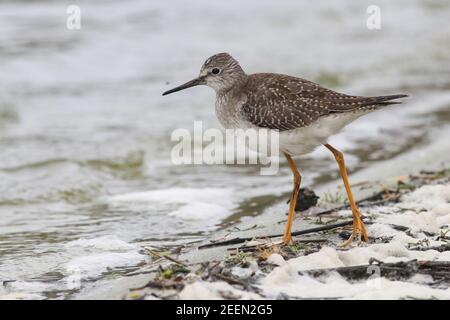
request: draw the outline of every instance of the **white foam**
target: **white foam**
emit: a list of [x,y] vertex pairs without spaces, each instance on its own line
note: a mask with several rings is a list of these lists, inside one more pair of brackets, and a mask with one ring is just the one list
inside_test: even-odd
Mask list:
[[146,257],[136,252],[106,252],[104,253],[100,253],[81,256],[70,260],[66,265],[66,272],[68,276],[76,276],[82,279],[100,276],[103,273],[111,269],[119,267],[132,266],[136,265],[142,262],[146,261]]
[[[388,243],[378,243],[364,246],[354,247],[348,250],[339,250],[329,247],[324,247],[318,252],[288,260],[285,264],[281,264],[265,277],[260,283],[263,290],[268,297],[274,297],[280,293],[303,298],[334,298],[357,299],[392,299],[409,298],[428,299],[433,298],[450,299],[450,289],[443,289],[431,288],[426,284],[432,279],[418,274],[407,281],[391,281],[384,278],[376,277],[366,281],[349,282],[337,273],[333,273],[319,278],[313,278],[308,275],[299,275],[299,271],[315,269],[324,269],[368,264],[370,259],[374,258],[387,263],[412,260],[450,261],[450,251],[439,252],[435,250],[418,251],[414,250],[408,250],[408,245],[417,243],[421,240],[427,240],[429,245],[434,246],[442,244],[439,240],[427,238],[421,231],[437,232],[450,222],[450,185],[429,185],[420,188],[402,197],[401,201],[394,207],[381,207],[371,209],[371,213],[376,219],[374,224],[368,225],[368,231],[371,237],[389,236],[393,239]],[[405,226],[417,231],[414,237],[392,228],[389,224],[396,224]]]
[[41,300],[46,298],[42,295],[32,293],[18,292],[13,292],[5,294],[0,294],[0,300]]
[[46,298],[42,293],[42,292],[54,290],[56,286],[54,283],[48,283],[37,281],[18,281],[5,282],[1,288],[0,286],[0,300],[41,300]]
[[8,282],[5,286],[10,289],[14,291],[24,291],[34,293],[39,293],[45,291],[49,286],[47,283],[36,281],[29,282],[25,281],[16,281],[12,282]]
[[[284,293],[292,296],[306,298],[342,298],[393,299],[404,298],[408,296],[420,298],[429,298],[433,297],[450,298],[450,290],[432,289],[420,284],[396,281],[391,281],[381,278],[372,279],[368,281],[354,282],[349,282],[336,273],[316,279],[306,275],[299,275],[298,272],[313,269],[331,268],[355,265],[367,264],[369,259],[373,257],[388,262],[394,262],[417,258],[421,260],[432,260],[440,254],[433,250],[425,252],[406,250],[402,244],[397,242],[385,244],[373,245],[369,247],[354,248],[347,251],[338,251],[329,247],[322,248],[319,252],[289,260],[286,265],[276,268],[265,278],[261,282],[261,287],[268,297],[273,297],[280,293]],[[424,278],[416,278],[415,281],[422,280]],[[448,256],[440,258],[448,259]]]
[[[450,299],[450,288],[444,289],[438,289],[427,287],[426,284],[431,278],[420,275],[413,277],[414,282],[392,281],[382,278],[374,278],[367,281],[357,282],[349,282],[336,273],[332,273],[319,279],[304,275],[296,275],[285,277],[280,274],[278,278],[266,278],[263,282],[262,288],[264,292],[264,296],[268,298],[275,298],[278,294],[283,293],[295,298],[331,298],[354,299],[398,299],[402,298],[411,299]],[[238,299],[260,299],[261,297],[253,293],[247,293],[251,296],[246,296],[246,293],[233,288],[227,284],[221,282],[215,283],[196,282],[185,287],[180,296],[181,299],[223,299],[221,293],[225,292],[234,296]]]
[[96,277],[107,271],[119,267],[123,267],[136,265],[147,260],[147,256],[139,253],[140,247],[126,242],[115,236],[103,236],[101,237],[86,239],[80,239],[67,243],[66,247],[73,258],[68,261],[65,265],[65,271],[66,275],[73,278],[77,277],[81,279]]
[[446,209],[450,208],[450,185],[425,185],[414,191],[410,193],[403,196],[401,200],[403,200],[396,207],[406,208],[414,210],[432,210],[438,207],[444,206]]
[[174,216],[182,219],[189,220],[217,219],[220,219],[230,215],[230,210],[222,206],[215,204],[209,203],[195,202],[183,206],[179,209],[169,213],[170,216]]
[[103,236],[95,238],[87,239],[80,239],[69,242],[66,245],[67,248],[86,248],[110,251],[134,250],[138,248],[137,246],[130,244],[118,238],[119,237],[108,235],[110,236]]
[[[162,205],[164,209],[168,211],[168,215],[185,220],[203,220],[207,224],[213,224],[222,219],[232,214],[233,210],[236,206],[236,200],[231,189],[221,188],[202,188],[198,189],[188,188],[171,188],[173,189],[152,190],[141,192],[136,192],[108,197],[108,201],[112,203],[131,204],[135,203],[147,205],[150,204]],[[169,207],[175,205],[179,207],[174,210]]]
[[190,284],[186,285],[179,295],[180,299],[185,300],[220,300],[226,298],[249,300],[250,299],[261,299],[261,297],[257,294],[236,289],[227,283],[223,282],[209,282],[200,281]]
[[191,188],[172,188],[170,189],[152,190],[140,192],[135,192],[111,196],[107,199],[113,202],[128,202],[151,203],[185,203],[196,202],[219,203],[228,202],[232,197],[232,190],[223,188],[201,188],[197,189]]
[[434,233],[438,233],[442,228],[446,228],[450,223],[450,185],[428,185],[422,187],[407,195],[403,196],[402,201],[394,207],[396,208],[408,211],[394,214],[384,214],[378,221],[386,223],[408,226],[414,234],[423,231]]

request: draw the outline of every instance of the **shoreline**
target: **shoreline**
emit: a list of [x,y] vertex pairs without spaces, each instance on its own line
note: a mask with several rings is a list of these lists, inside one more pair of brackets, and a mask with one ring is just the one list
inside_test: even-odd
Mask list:
[[[160,298],[165,299],[276,299],[383,299],[449,299],[450,293],[448,277],[450,273],[450,239],[447,235],[450,229],[450,211],[443,212],[450,209],[450,169],[439,172],[429,172],[416,175],[397,181],[397,186],[389,186],[388,191],[379,193],[380,197],[376,200],[361,202],[361,208],[364,212],[370,239],[368,244],[357,244],[357,240],[347,248],[341,248],[340,244],[349,236],[349,228],[338,226],[338,221],[349,222],[349,209],[339,210],[322,215],[318,213],[306,213],[301,221],[302,231],[310,226],[331,225],[329,229],[295,238],[295,245],[280,247],[278,239],[256,238],[256,234],[265,235],[260,231],[237,231],[224,239],[235,239],[238,234],[254,233],[256,239],[240,244],[222,245],[193,251],[174,260],[161,257],[157,260],[165,265],[151,276],[151,280],[142,287],[131,290],[126,299]],[[427,220],[434,218],[447,224],[430,226]],[[423,205],[430,205],[427,197],[433,197],[433,203],[423,214]],[[417,224],[407,226],[411,221]],[[407,223],[400,224],[403,218]]]
[[[396,185],[398,177],[419,172],[425,168],[430,171],[438,171],[450,167],[450,146],[446,141],[446,134],[439,134],[432,143],[421,147],[420,151],[412,150],[391,159],[374,163],[369,167],[352,174],[350,178],[355,199],[364,199],[379,190],[380,186]],[[83,290],[73,298],[78,299],[112,299],[135,298],[140,299],[145,297],[152,298],[146,294],[137,294],[135,297],[132,289],[144,287],[158,271],[160,265],[158,261],[154,261],[125,277],[121,277],[113,281],[100,284],[88,290]],[[252,237],[267,234],[282,233],[286,216],[282,216],[287,210],[285,203],[281,202],[266,208],[263,214],[256,217],[251,217],[224,230],[217,231],[214,239],[224,238],[231,231],[235,237]],[[186,261],[192,264],[201,263],[205,261],[223,261],[227,253],[226,247],[219,247],[206,250],[197,250],[198,246],[210,242],[207,241],[184,247],[178,252],[174,253],[168,252],[169,256],[174,256],[177,260]],[[321,196],[342,188],[341,182],[339,178],[335,181],[314,187],[316,193]],[[299,220],[297,214],[293,231],[315,227],[307,220]],[[161,268],[166,267],[171,264],[167,260],[161,262]],[[450,127],[443,131],[450,133]],[[341,241],[336,235],[334,241]],[[307,237],[303,235],[302,239]],[[404,167],[407,162],[408,166]]]
[[[306,231],[326,227],[322,232],[310,232],[295,238],[295,246],[279,247],[279,238],[257,238],[265,235],[282,233],[285,217],[277,213],[249,219],[227,230],[219,231],[214,238],[194,246],[185,247],[181,252],[159,252],[155,249],[150,249],[151,263],[104,287],[96,288],[85,295],[81,294],[76,299],[279,299],[355,299],[450,298],[449,282],[433,278],[434,267],[450,274],[450,239],[446,233],[450,224],[450,170],[428,171],[406,177],[387,179],[383,180],[384,191],[380,189],[379,182],[360,184],[355,189],[358,198],[362,200],[362,194],[375,193],[379,196],[359,204],[364,215],[370,238],[369,244],[357,244],[357,240],[348,248],[340,248],[340,244],[349,236],[349,228],[341,224],[351,224],[350,210],[342,209],[336,211],[313,207],[302,213],[302,218],[295,221],[296,230]],[[426,196],[436,196],[432,205],[425,213],[448,209],[448,213],[443,215],[440,221],[448,221],[447,229],[437,230],[421,230],[420,224],[426,229],[428,222],[414,219],[414,215],[421,214]],[[392,273],[387,276],[384,267],[412,269],[409,276]],[[254,240],[218,246],[216,242],[237,238],[255,238]],[[326,289],[331,282],[335,288],[353,295],[328,294]],[[363,272],[362,267],[381,271],[381,277],[370,278],[371,273]],[[421,265],[430,266],[424,273],[416,272],[418,260]],[[419,227],[401,224],[401,218],[407,218],[407,222],[415,221]],[[273,208],[283,210],[285,204],[278,204]],[[201,245],[209,245],[213,247],[201,249]],[[302,295],[305,291],[311,294]]]

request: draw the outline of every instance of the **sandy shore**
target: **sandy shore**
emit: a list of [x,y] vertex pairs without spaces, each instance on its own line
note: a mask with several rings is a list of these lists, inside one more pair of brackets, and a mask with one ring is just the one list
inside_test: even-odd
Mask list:
[[[414,260],[449,263],[447,230],[450,222],[450,186],[448,181],[450,162],[450,147],[446,141],[446,135],[440,135],[429,145],[416,152],[403,154],[396,158],[380,162],[351,176],[356,199],[366,199],[375,194],[379,196],[359,204],[366,218],[370,240],[369,244],[354,244],[344,250],[339,246],[349,234],[349,226],[331,228],[325,231],[308,233],[295,237],[296,246],[281,248],[276,245],[280,238],[261,239],[261,237],[282,233],[285,221],[286,203],[279,203],[269,208],[260,216],[249,218],[235,226],[217,232],[214,237],[204,243],[179,248],[174,251],[166,252],[151,247],[150,262],[135,270],[108,282],[98,284],[87,291],[83,290],[76,295],[76,299],[174,299],[235,298],[239,299],[296,298],[393,298],[450,298],[449,283],[440,281],[429,274],[412,274],[408,277],[397,275],[371,278],[372,271],[353,281],[332,269],[366,265],[377,260],[386,263],[410,262]],[[321,211],[343,204],[331,204],[324,200],[342,192],[340,180],[314,189],[321,198],[317,207],[311,208],[295,221],[294,230],[301,231],[349,222],[351,215],[348,209],[335,210],[318,216]],[[199,249],[199,246],[237,238],[254,238],[258,241]],[[316,279],[308,270],[331,269]]]
[[[152,262],[106,286],[101,286],[78,298],[143,299],[384,299],[450,299],[450,292],[448,278],[450,271],[450,239],[447,233],[450,225],[450,170],[420,172],[412,175],[388,179],[384,179],[382,183],[360,183],[355,190],[361,200],[364,193],[367,200],[359,202],[364,215],[370,239],[369,243],[359,243],[355,241],[349,248],[341,248],[340,244],[349,236],[351,213],[343,204],[329,203],[332,194],[323,194],[318,205],[302,212],[302,219],[296,219],[296,229],[304,234],[295,237],[295,245],[284,247],[279,245],[280,237],[265,237],[282,233],[285,217],[279,214],[269,214],[246,221],[229,229],[217,233],[216,237],[198,246],[184,247],[178,252],[162,252],[155,248],[147,248]],[[280,203],[278,213],[286,210],[284,205]]]
[[[350,233],[351,213],[347,208],[329,211],[329,208],[341,207],[344,196],[340,180],[314,187],[314,191],[320,197],[318,205],[297,216],[293,230],[299,233],[294,246],[281,248],[278,244],[280,237],[267,238],[268,235],[282,234],[286,217],[287,204],[283,202],[268,206],[261,215],[243,218],[239,223],[218,231],[204,242],[168,248],[149,248],[137,242],[131,244],[114,237],[102,237],[74,240],[66,245],[74,257],[71,262],[74,267],[79,266],[83,272],[79,280],[83,284],[74,289],[71,299],[202,299],[206,298],[303,299],[317,298],[328,299],[375,298],[449,298],[448,283],[431,275],[443,267],[438,263],[449,263],[447,231],[450,217],[448,175],[450,147],[445,133],[436,136],[431,143],[388,160],[373,162],[370,166],[350,176],[356,199],[372,199],[360,203],[371,239],[369,243],[360,245],[355,242],[351,247],[344,249],[339,246]],[[4,284],[0,299],[42,299],[41,288],[46,283],[36,282],[11,281]],[[438,265],[424,265],[423,273],[397,274],[384,274],[384,266],[389,267],[389,263],[409,262],[396,267],[411,270],[420,269],[415,259]],[[111,255],[124,267],[107,279],[100,278],[109,267],[108,259]],[[198,248],[219,241],[233,240],[237,238],[248,239],[227,245]],[[382,277],[371,278],[376,270],[380,271]],[[77,280],[76,273],[67,280]],[[381,264],[386,263],[369,268],[369,263]],[[77,252],[85,253],[77,259]]]

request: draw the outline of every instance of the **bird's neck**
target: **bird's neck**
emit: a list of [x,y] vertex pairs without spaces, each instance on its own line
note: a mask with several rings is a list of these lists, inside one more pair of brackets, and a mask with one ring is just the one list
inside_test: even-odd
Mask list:
[[229,96],[236,92],[246,84],[248,80],[248,76],[244,73],[240,73],[242,74],[237,75],[235,79],[233,79],[233,81],[229,86],[225,86],[217,89],[216,90],[217,97],[224,97]]
[[216,92],[216,99],[215,108],[216,114],[218,118],[222,125],[226,128],[238,128],[239,124],[238,109],[240,108],[242,99],[243,99],[243,94],[242,90],[248,80],[247,76],[241,78],[239,82],[234,83],[234,85],[226,89],[218,90]]

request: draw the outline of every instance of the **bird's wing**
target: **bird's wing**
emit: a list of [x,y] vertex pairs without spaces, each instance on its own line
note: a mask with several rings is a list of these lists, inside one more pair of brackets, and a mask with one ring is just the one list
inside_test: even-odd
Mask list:
[[246,120],[257,126],[282,131],[304,127],[311,124],[321,117],[333,113],[340,113],[359,110],[368,110],[375,109],[380,106],[392,104],[389,100],[404,96],[402,95],[379,97],[370,97],[352,96],[340,93],[324,88],[317,84],[310,81],[285,75],[273,74],[255,74],[250,76],[245,91],[246,99],[241,108],[241,113]]

